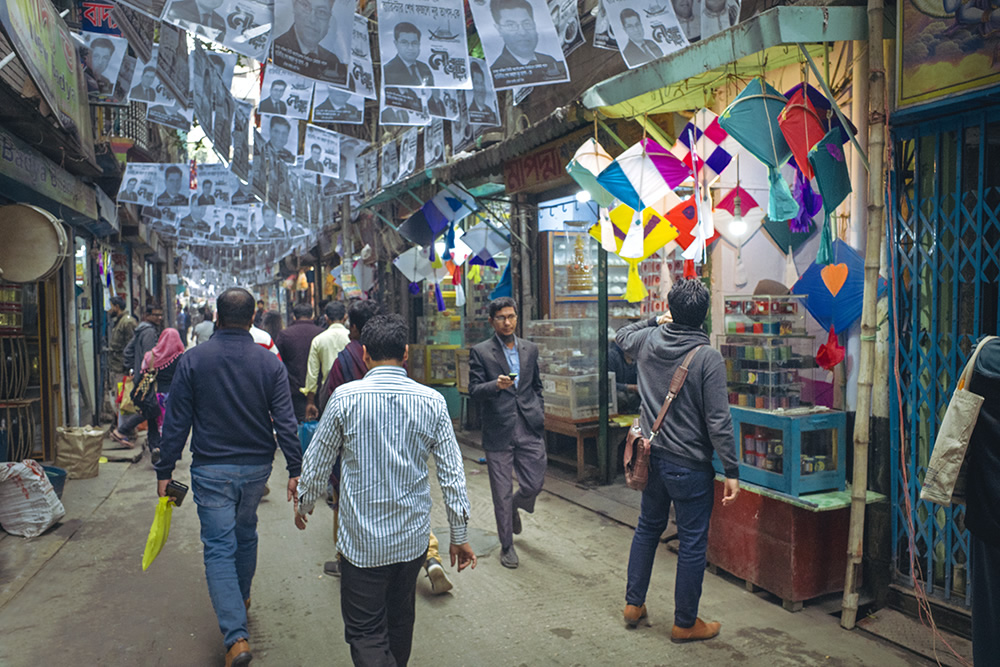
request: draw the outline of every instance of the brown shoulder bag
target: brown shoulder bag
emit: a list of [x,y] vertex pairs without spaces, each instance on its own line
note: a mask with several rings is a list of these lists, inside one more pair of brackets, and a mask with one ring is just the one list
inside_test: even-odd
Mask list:
[[690,351],[674,374],[665,400],[652,427],[651,435],[648,439],[643,437],[640,425],[640,418],[635,418],[627,436],[624,457],[624,465],[627,487],[642,491],[646,486],[648,480],[651,440],[655,438],[673,401],[685,383],[691,362],[696,354],[703,346],[698,346]]

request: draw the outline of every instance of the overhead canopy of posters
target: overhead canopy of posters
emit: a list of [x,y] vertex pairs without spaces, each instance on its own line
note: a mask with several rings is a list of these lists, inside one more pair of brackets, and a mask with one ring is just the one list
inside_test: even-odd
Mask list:
[[557,34],[548,5],[544,0],[475,0],[469,4],[496,90],[565,82],[570,80],[567,64],[561,48],[562,40]]

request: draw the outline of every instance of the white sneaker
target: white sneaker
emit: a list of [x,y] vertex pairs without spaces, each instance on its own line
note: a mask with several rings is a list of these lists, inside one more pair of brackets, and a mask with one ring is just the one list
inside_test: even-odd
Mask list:
[[434,560],[430,560],[427,564],[426,569],[428,578],[429,578],[433,594],[438,595],[443,594],[451,590],[453,585],[447,576],[441,564]]

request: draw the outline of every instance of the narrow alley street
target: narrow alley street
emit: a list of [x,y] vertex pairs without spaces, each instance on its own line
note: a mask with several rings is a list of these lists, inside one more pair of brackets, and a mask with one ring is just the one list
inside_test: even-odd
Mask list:
[[[470,539],[480,558],[477,570],[450,575],[456,587],[449,595],[433,596],[426,581],[418,582],[412,666],[454,666],[663,664],[768,666],[799,665],[873,665],[889,667],[930,663],[859,631],[847,632],[818,605],[793,614],[762,594],[748,593],[739,582],[706,573],[701,616],[723,622],[721,637],[701,644],[677,645],[670,643],[675,555],[664,547],[658,554],[649,597],[650,624],[627,630],[621,619],[625,570],[632,529],[544,491],[534,514],[524,517],[524,532],[515,542],[522,558],[519,570],[501,568],[487,477],[476,450],[466,449],[465,466],[472,509]],[[97,479],[69,481],[64,498],[68,514],[61,525],[33,541],[5,535],[0,541],[0,625],[6,632],[0,647],[0,665],[127,665],[160,666],[223,665],[222,644],[205,585],[196,509],[190,498],[176,511],[166,548],[147,572],[141,572],[141,558],[155,503],[155,481],[147,458],[135,463],[106,463]],[[275,462],[270,494],[260,506],[260,550],[249,618],[254,666],[350,665],[340,614],[338,580],[322,574],[322,563],[330,557],[330,511],[319,506],[304,534],[295,529],[284,495],[285,475],[281,457]],[[432,521],[437,535],[448,535],[439,493],[435,487]],[[186,460],[176,476],[187,483],[189,476]]]

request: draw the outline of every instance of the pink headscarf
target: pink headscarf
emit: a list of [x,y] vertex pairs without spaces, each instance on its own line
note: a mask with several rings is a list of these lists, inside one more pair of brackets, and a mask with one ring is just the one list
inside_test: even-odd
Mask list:
[[142,364],[141,371],[145,372],[149,366],[151,359],[155,359],[153,366],[156,370],[160,370],[171,363],[185,351],[185,347],[180,338],[179,332],[173,328],[166,328],[160,335],[158,340],[153,349],[145,354]]

